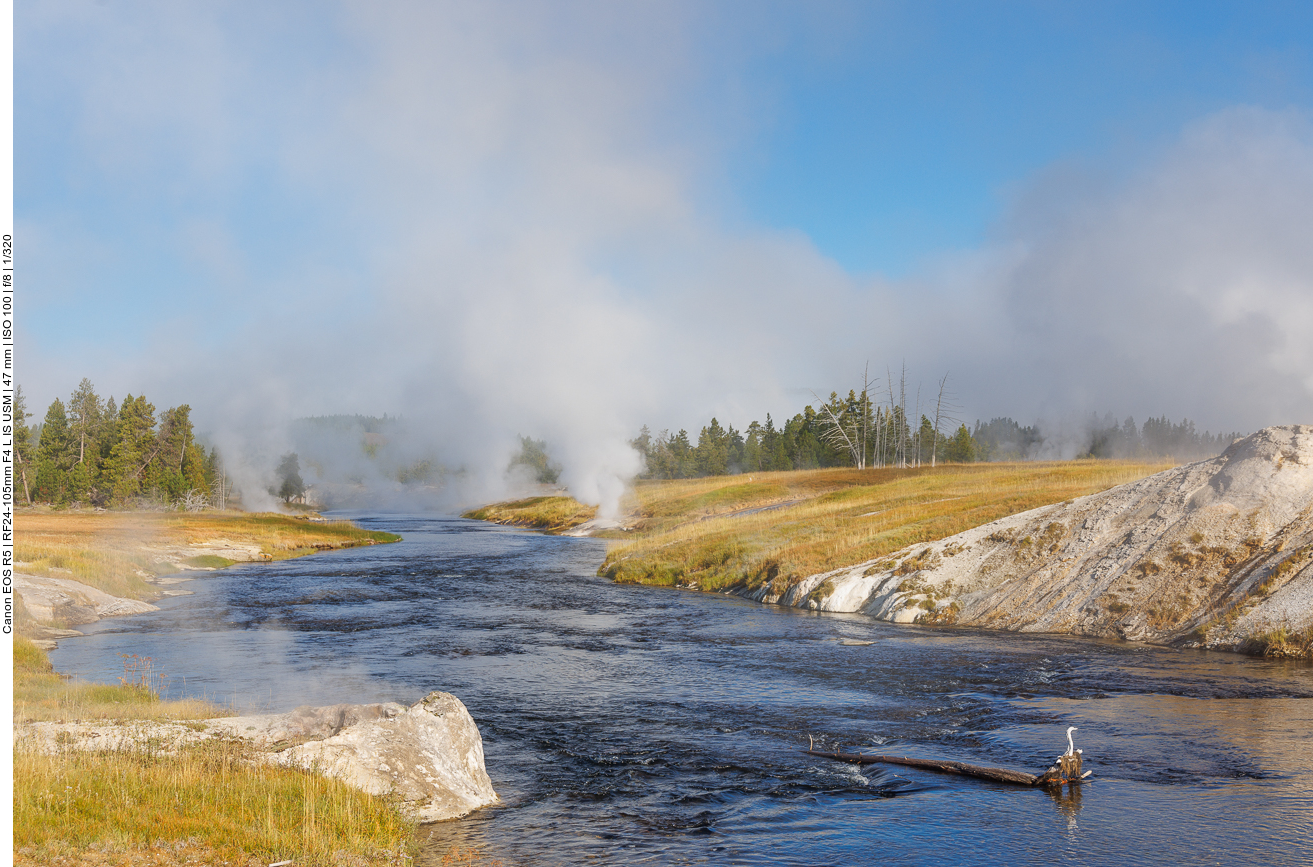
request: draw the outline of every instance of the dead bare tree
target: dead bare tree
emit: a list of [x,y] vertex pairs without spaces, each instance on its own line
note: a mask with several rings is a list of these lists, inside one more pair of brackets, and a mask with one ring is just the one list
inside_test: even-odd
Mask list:
[[226,473],[226,469],[220,464],[217,470],[213,485],[213,495],[211,499],[217,509],[221,510],[225,510],[228,496],[231,491],[231,483],[228,478]]
[[907,398],[906,385],[906,365],[904,361],[901,370],[897,404],[894,403],[894,396],[891,372],[887,370],[889,378],[891,421],[895,427],[894,456],[896,465],[900,468],[906,468],[908,464],[908,458],[909,434],[906,409]]
[[860,417],[862,458],[861,467],[865,467],[867,463],[866,456],[870,450],[872,429],[874,418],[871,394],[871,390],[875,383],[869,378],[869,361],[864,365],[863,380],[863,387],[859,398],[858,409]]
[[941,428],[944,423],[958,422],[958,420],[952,413],[959,408],[952,401],[952,395],[945,388],[950,374],[946,372],[939,384],[934,423],[934,438],[935,442],[932,448],[932,467],[936,466],[937,447],[941,434]]
[[901,436],[897,426],[896,395],[893,385],[891,370],[887,366],[887,378],[889,405],[888,410],[888,418],[887,447],[890,452],[891,463],[895,466],[901,466],[901,453],[900,448]]
[[919,383],[917,384],[915,417],[917,421],[917,429],[914,435],[914,440],[913,447],[915,451],[914,466],[920,468],[923,448],[922,437],[922,431],[923,427],[921,420],[923,417],[921,411],[921,388]]
[[830,402],[822,401],[818,394],[812,392],[820,407],[818,418],[820,425],[819,435],[822,441],[838,451],[848,452],[857,469],[866,469],[872,422],[871,399],[870,394],[873,383],[869,378],[869,361],[864,370],[862,390],[850,392],[850,401],[848,407],[838,407],[838,393],[832,393]]
[[[864,455],[860,445],[860,435],[858,431],[850,429],[850,423],[846,423],[841,414],[836,414],[830,404],[821,400],[816,393],[812,392],[821,408],[818,418],[821,423],[820,436],[821,440],[836,450],[848,452],[859,469],[864,468]],[[837,394],[832,393],[831,401],[837,402]]]
[[19,474],[22,482],[25,500],[28,505],[32,505],[32,499],[29,487],[26,471],[26,463],[17,447],[13,451],[15,462],[19,469]]

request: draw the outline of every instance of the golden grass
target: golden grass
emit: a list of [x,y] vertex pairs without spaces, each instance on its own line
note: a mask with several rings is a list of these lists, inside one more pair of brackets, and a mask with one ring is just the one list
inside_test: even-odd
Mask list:
[[1089,460],[1082,461],[967,464],[905,470],[886,469],[797,471],[638,484],[636,488],[637,520],[628,542],[612,548],[599,572],[619,582],[693,586],[707,591],[779,581],[781,586],[806,576],[880,557],[912,544],[940,539],[1012,514],[1090,494],[1167,469],[1172,465]]
[[217,556],[185,557],[188,545],[223,542],[240,547],[258,547],[264,559],[281,560],[329,549],[395,541],[400,538],[394,534],[364,530],[348,522],[315,523],[304,518],[273,514],[225,512],[177,513],[129,512],[20,512],[16,515],[15,556],[21,571],[51,577],[68,578],[120,597],[147,600],[158,597],[159,591],[146,579],[179,571],[173,560],[180,558],[189,565],[214,568],[233,562]]
[[143,749],[105,752],[65,751],[51,755],[21,747],[15,749],[14,848],[37,863],[63,853],[93,849],[125,855],[124,863],[135,863],[138,853],[161,841],[193,842],[204,848],[218,861],[270,863],[293,858],[298,865],[378,864],[396,860],[411,847],[414,828],[387,803],[317,774],[255,763],[248,747],[238,742],[212,741],[164,756]]
[[1313,659],[1313,626],[1306,627],[1302,630],[1293,630],[1285,625],[1250,637],[1243,644],[1244,649],[1251,654],[1274,658],[1299,659]]
[[[310,773],[256,763],[249,745],[217,740],[166,754],[146,749],[46,754],[20,743],[14,753],[14,850],[18,864],[163,864],[202,863],[265,864],[292,858],[299,865],[345,865],[390,863],[413,849],[414,827],[387,802]],[[199,719],[223,715],[223,709],[201,702],[161,702],[153,692],[140,686],[74,684],[52,670],[46,654],[29,640],[14,639],[15,720],[52,719]]]
[[596,516],[596,507],[582,504],[572,498],[564,496],[540,496],[509,502],[493,504],[464,513],[463,517],[503,524],[526,527],[552,533],[558,533],[580,525]]

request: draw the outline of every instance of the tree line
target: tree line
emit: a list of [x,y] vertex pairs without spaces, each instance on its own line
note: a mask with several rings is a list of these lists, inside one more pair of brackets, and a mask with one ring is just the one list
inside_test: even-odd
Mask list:
[[[630,444],[644,457],[646,469],[642,477],[668,479],[765,471],[843,467],[919,466],[942,462],[967,462],[978,460],[981,452],[969,429],[962,423],[950,434],[934,430],[933,422],[925,415],[914,429],[909,425],[900,408],[872,410],[870,428],[878,433],[865,442],[852,438],[852,446],[834,444],[835,424],[810,405],[778,427],[769,413],[764,424],[754,420],[741,432],[714,419],[700,430],[695,444],[685,429],[674,433],[664,430],[654,435],[646,425]],[[832,395],[832,401],[848,404]]]
[[[778,425],[769,413],[764,424],[754,420],[741,432],[713,417],[693,441],[687,430],[653,432],[645,425],[631,444],[645,459],[644,478],[669,479],[754,472],[839,467],[907,467],[980,461],[1030,460],[1053,456],[1056,448],[1037,425],[1024,426],[1007,417],[975,422],[974,429],[955,418],[944,378],[923,412],[919,396],[910,401],[905,372],[896,384],[890,376],[886,400],[876,403],[868,380],[842,398],[836,391]],[[206,450],[196,439],[187,404],[158,412],[144,396],[102,399],[84,378],[67,401],[55,399],[41,422],[30,427],[21,388],[16,389],[14,404],[15,481],[18,496],[28,504],[203,508],[229,506],[234,492],[215,449]],[[1090,417],[1081,427],[1082,444],[1065,450],[1080,457],[1197,459],[1218,453],[1241,434],[1209,434],[1187,419],[1175,424],[1164,416],[1138,425],[1129,417],[1120,422],[1109,414]],[[562,469],[550,459],[546,442],[521,436],[521,449],[511,462],[540,482],[555,483]],[[305,496],[297,453],[281,458],[270,493],[290,502]],[[401,468],[399,481],[427,481],[432,474],[429,460]],[[367,427],[362,446],[371,457],[387,438]],[[364,418],[310,420],[350,422],[353,432]],[[377,421],[381,429],[398,420],[385,418]]]
[[905,365],[896,381],[887,369],[883,400],[877,400],[878,381],[871,378],[868,364],[863,373],[861,389],[850,389],[846,398],[832,391],[827,401],[814,394],[816,406],[809,405],[778,428],[769,413],[764,424],[753,420],[742,433],[714,419],[700,431],[696,445],[684,429],[672,434],[667,429],[654,436],[646,425],[630,444],[645,457],[646,478],[684,478],[718,474],[849,466],[858,468],[932,466],[942,461],[967,462],[979,459],[980,449],[967,426],[954,416],[955,409],[946,374],[937,382],[935,392],[923,401],[920,386],[909,390]]
[[[768,413],[764,424],[754,420],[741,432],[713,417],[693,441],[687,430],[653,432],[645,425],[630,444],[645,458],[644,478],[671,479],[753,472],[841,467],[912,467],[983,461],[1032,460],[1053,456],[1059,445],[1041,432],[1039,425],[1023,426],[1007,417],[975,422],[973,429],[953,416],[944,378],[923,413],[909,414],[907,387],[892,382],[889,393],[895,396],[878,406],[868,391],[851,390],[846,398],[834,393],[778,426]],[[1187,419],[1175,424],[1165,417],[1151,418],[1139,427],[1130,416],[1120,423],[1109,414],[1100,419],[1096,414],[1079,426],[1076,443],[1065,443],[1065,452],[1086,458],[1169,458],[1192,460],[1217,454],[1242,434],[1209,434]]]
[[15,480],[18,495],[28,504],[119,506],[159,506],[198,509],[212,504],[223,509],[231,492],[216,449],[205,450],[196,439],[187,404],[159,411],[143,396],[127,395],[121,403],[98,396],[90,380],[83,378],[66,403],[60,399],[53,400],[40,424],[30,426],[21,387],[15,389],[14,410]]
[[[1244,434],[1237,432],[1211,434],[1208,430],[1200,431],[1192,420],[1187,419],[1174,423],[1165,416],[1149,418],[1139,427],[1130,415],[1120,422],[1109,412],[1102,417],[1092,414],[1079,428],[1079,432],[1071,435],[1080,439],[1066,450],[1082,458],[1150,459],[1173,458],[1180,460],[1196,460],[1218,454]],[[992,461],[1013,460],[1032,460],[1051,456],[1056,450],[1037,425],[1023,426],[1010,418],[995,418],[985,423],[977,421],[972,435],[977,444],[979,459]]]

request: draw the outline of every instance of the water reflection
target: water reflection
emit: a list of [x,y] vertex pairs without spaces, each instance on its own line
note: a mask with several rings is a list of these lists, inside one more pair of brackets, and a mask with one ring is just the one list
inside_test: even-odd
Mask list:
[[1048,787],[1046,790],[1058,812],[1066,821],[1067,841],[1075,843],[1078,830],[1077,818],[1081,810],[1082,788],[1083,783],[1073,782],[1062,786]]

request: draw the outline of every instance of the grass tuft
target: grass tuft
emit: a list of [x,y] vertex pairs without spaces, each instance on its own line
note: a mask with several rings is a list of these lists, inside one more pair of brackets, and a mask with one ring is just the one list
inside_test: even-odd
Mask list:
[[1304,659],[1313,659],[1313,624],[1301,630],[1294,630],[1284,626],[1250,636],[1241,648],[1247,653],[1273,658]]

